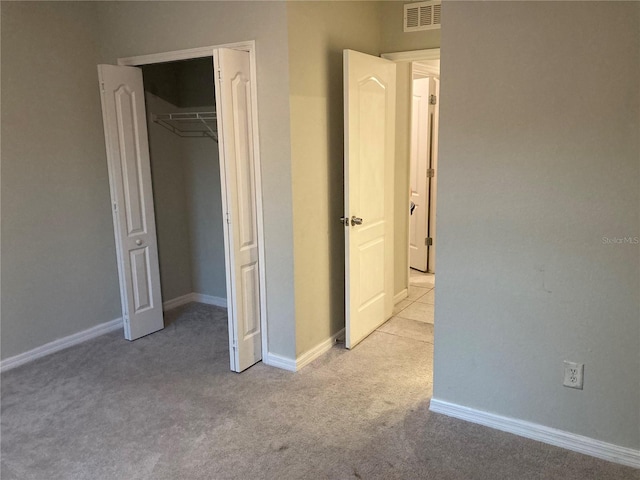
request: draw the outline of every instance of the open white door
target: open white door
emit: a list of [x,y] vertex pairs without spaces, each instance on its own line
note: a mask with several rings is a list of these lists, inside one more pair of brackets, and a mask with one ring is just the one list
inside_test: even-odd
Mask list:
[[430,91],[430,77],[413,80],[411,136],[410,161],[410,198],[414,205],[413,211],[410,215],[409,249],[410,259],[410,267],[425,272],[427,272],[429,199],[429,170],[431,134]]
[[[252,91],[249,52],[224,48],[219,48],[214,55],[215,68],[218,74],[220,88],[216,88],[217,113],[222,175],[226,180],[223,184],[223,200],[227,215],[225,227],[225,241],[227,245],[227,268],[230,273],[227,277],[228,310],[231,354],[231,369],[239,373],[262,359],[261,332],[259,238],[257,218],[256,177],[253,136]],[[234,227],[229,229],[229,223]]]
[[98,68],[113,214],[116,246],[121,293],[125,339],[134,340],[164,328],[153,200],[144,98],[142,71],[134,67],[99,65]]
[[352,348],[371,333],[391,316],[393,307],[393,201],[395,132],[396,65],[391,61],[345,49],[344,56],[345,171],[345,258],[346,348]]

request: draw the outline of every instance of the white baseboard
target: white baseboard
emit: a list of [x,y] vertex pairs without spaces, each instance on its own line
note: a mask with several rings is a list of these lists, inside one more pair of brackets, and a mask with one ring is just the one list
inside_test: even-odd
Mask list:
[[118,318],[95,326],[89,329],[58,339],[26,352],[5,359],[0,362],[0,372],[6,371],[45,356],[92,339],[107,333],[123,328],[123,322],[122,318]]
[[193,292],[164,302],[163,303],[163,310],[167,311],[191,302],[197,302],[227,308],[227,300],[223,298]]
[[296,361],[292,359],[275,354],[267,352],[266,354],[263,354],[262,362],[267,365],[282,369],[293,372],[297,371],[296,370]]
[[263,355],[262,361],[267,365],[283,369],[289,371],[295,372],[301,369],[331,349],[336,343],[336,339],[343,335],[345,330],[341,329],[340,331],[330,337],[306,352],[296,358],[295,360],[268,352]]
[[211,305],[227,308],[227,300],[224,298],[218,297],[202,294],[197,293],[193,293],[193,301]]
[[406,298],[408,297],[408,289],[405,289],[395,295],[393,301],[394,305]]
[[[83,331],[56,340],[31,350],[0,361],[0,372],[3,372],[45,356],[92,339],[107,333],[123,328],[123,323],[122,318],[118,318]],[[226,299],[202,294],[191,293],[163,302],[163,310],[169,310],[193,301],[223,307],[227,306]]]
[[640,450],[635,450],[568,432],[514,418],[506,417],[439,400],[434,398],[430,403],[430,411],[457,418],[549,444],[631,467],[640,468]]
[[343,335],[344,335],[345,329],[343,328],[338,332],[327,339],[301,355],[297,357],[295,364],[296,368],[296,371],[299,370],[313,361],[331,349],[336,343],[336,339]]
[[163,302],[163,310],[167,311],[178,307],[193,301],[193,293],[189,293],[173,299]]

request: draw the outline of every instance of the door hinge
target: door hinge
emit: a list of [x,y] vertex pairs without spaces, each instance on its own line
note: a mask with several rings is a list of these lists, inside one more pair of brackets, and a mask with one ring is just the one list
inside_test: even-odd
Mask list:
[[101,90],[102,93],[106,92],[105,91],[105,86],[104,82],[100,82]]
[[230,215],[230,214],[228,211],[226,214],[226,220],[227,224],[231,224]]
[[435,95],[430,95],[429,102],[432,105],[436,105],[437,101],[437,96]]
[[435,170],[430,168],[431,169],[427,169],[427,177],[430,178],[434,177],[435,175]]
[[221,83],[222,79],[222,73],[220,69],[218,71],[218,79]]
[[431,246],[433,245],[433,241],[432,237],[426,237],[425,240],[425,245],[427,246]]

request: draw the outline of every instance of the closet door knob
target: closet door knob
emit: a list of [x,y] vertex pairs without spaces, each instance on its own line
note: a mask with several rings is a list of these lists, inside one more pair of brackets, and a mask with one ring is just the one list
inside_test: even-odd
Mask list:
[[138,239],[134,242],[139,246],[143,244],[141,243],[143,243],[141,239]]
[[352,216],[351,219],[351,225],[353,226],[358,225],[362,225],[363,221],[362,218],[359,218],[355,216]]

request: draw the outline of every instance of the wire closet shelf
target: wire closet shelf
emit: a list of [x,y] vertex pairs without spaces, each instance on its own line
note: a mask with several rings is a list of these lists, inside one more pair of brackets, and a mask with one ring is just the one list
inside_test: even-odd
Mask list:
[[209,137],[218,142],[218,135],[216,129],[216,111],[208,112],[169,113],[159,114],[153,114],[152,118],[154,122],[164,127],[180,137]]

